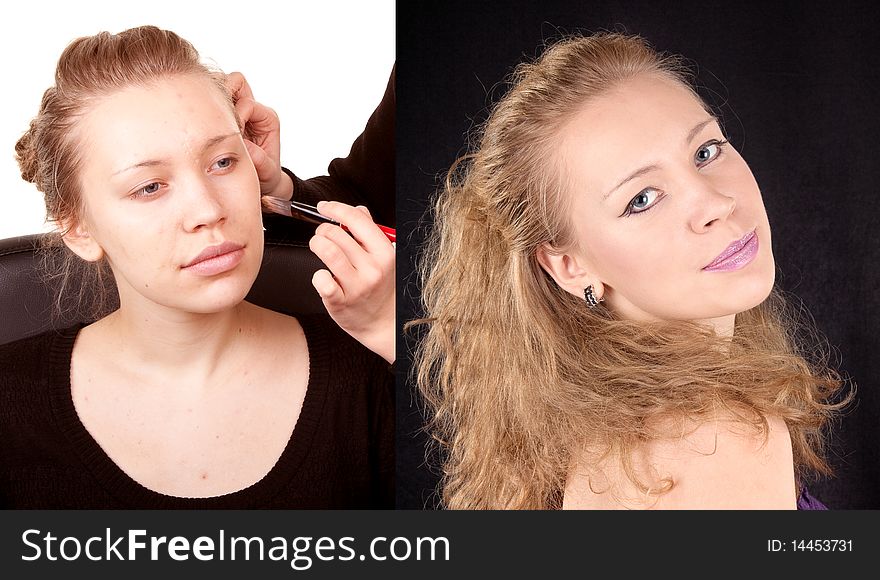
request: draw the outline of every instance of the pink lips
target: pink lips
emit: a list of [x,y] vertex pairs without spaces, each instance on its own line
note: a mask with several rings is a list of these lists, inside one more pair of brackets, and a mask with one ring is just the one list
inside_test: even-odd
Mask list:
[[218,245],[207,247],[188,263],[182,269],[201,276],[213,276],[230,270],[234,268],[241,262],[244,253],[243,250],[244,246],[236,243],[227,241]]
[[758,239],[754,229],[739,240],[733,242],[723,251],[709,264],[702,269],[705,271],[731,271],[741,269],[750,263],[756,256],[759,248]]

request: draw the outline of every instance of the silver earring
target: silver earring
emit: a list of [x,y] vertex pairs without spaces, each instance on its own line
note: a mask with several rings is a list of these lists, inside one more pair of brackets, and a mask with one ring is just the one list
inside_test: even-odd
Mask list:
[[584,289],[584,297],[587,304],[590,309],[596,308],[600,302],[604,302],[604,298],[597,299],[594,294],[593,287],[591,284]]

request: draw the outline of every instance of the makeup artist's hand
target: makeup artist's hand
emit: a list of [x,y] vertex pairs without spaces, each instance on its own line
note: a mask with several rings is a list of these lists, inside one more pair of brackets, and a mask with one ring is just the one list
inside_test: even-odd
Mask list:
[[244,126],[245,145],[254,164],[260,181],[261,195],[269,195],[289,200],[293,192],[293,182],[281,169],[280,158],[280,119],[274,110],[256,101],[245,77],[240,72],[233,72],[226,76],[226,85],[232,96],[238,118]]
[[311,249],[329,269],[316,271],[312,281],[330,315],[340,327],[366,347],[392,364],[395,358],[395,247],[374,223],[367,209],[361,206],[355,207],[338,202],[321,202],[317,205],[321,213],[348,227],[351,235],[335,224],[320,224],[309,243]]

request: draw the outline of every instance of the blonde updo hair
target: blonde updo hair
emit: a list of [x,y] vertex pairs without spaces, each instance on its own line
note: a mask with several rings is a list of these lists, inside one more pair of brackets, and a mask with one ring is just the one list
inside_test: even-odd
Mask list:
[[[62,53],[55,72],[55,84],[44,92],[38,113],[14,148],[23,179],[34,184],[44,197],[48,220],[57,226],[57,231],[43,236],[44,264],[49,280],[56,284],[56,309],[60,311],[62,297],[70,289],[79,296],[76,302],[86,318],[96,318],[117,307],[118,300],[106,260],[93,264],[80,259],[63,245],[62,236],[79,223],[83,215],[83,200],[79,178],[79,168],[83,158],[75,134],[76,124],[94,105],[97,100],[131,86],[145,86],[164,78],[180,75],[195,75],[209,77],[227,98],[232,109],[232,99],[224,85],[225,75],[204,65],[193,45],[176,34],[153,26],[141,26],[115,34],[104,32],[74,40]],[[77,288],[69,288],[74,277],[81,280]]]
[[424,323],[428,326],[415,355],[417,381],[430,415],[429,430],[442,449],[443,501],[447,508],[482,509],[561,508],[565,482],[574,465],[588,455],[595,466],[604,458],[619,458],[625,475],[643,493],[656,496],[672,488],[674,480],[645,480],[631,460],[642,445],[670,435],[655,428],[659,425],[687,425],[725,409],[766,435],[768,415],[782,418],[790,431],[798,483],[813,473],[830,472],[822,454],[824,425],[846,401],[833,402],[842,383],[810,335],[799,335],[801,313],[788,307],[777,291],[757,307],[736,316],[734,336],[725,338],[692,321],[671,321],[649,324],[623,320],[604,307],[593,309],[555,284],[539,265],[536,251],[545,244],[562,249],[572,244],[568,188],[556,151],[558,132],[585,104],[630,79],[647,74],[674,80],[693,92],[680,59],[658,53],[639,37],[614,34],[567,38],[548,47],[538,60],[516,67],[510,86],[474,139],[473,149],[453,166],[433,208],[433,227],[420,261]]

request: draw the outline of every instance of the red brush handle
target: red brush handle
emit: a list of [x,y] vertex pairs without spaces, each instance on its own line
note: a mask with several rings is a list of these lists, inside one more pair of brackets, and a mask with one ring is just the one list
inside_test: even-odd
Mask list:
[[[385,235],[388,240],[392,242],[396,242],[396,229],[385,226],[376,224],[379,228]],[[345,225],[336,223],[346,231],[351,231]]]

